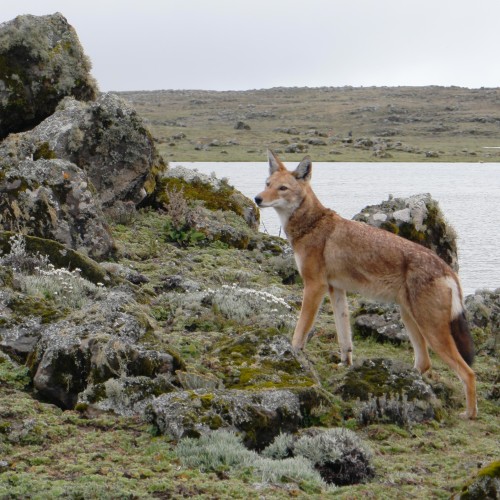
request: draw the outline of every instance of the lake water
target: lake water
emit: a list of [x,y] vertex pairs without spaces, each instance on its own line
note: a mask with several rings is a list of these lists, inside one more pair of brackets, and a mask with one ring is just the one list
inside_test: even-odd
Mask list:
[[[341,163],[334,163],[313,163],[312,186],[324,205],[335,210],[344,217],[351,218],[365,207],[388,199],[389,193],[396,197],[406,197],[420,193],[429,193],[438,201],[447,220],[456,230],[458,237],[460,275],[465,296],[481,288],[494,289],[500,287],[500,253],[499,249],[500,227],[500,163]],[[205,174],[215,173],[218,178],[226,177],[233,186],[252,199],[258,193],[263,190],[268,171],[268,163],[229,162],[225,163],[191,163],[183,162],[170,164],[194,168]],[[280,233],[279,218],[273,209],[261,209],[262,230],[276,235]],[[294,169],[297,164],[287,164],[288,169]]]

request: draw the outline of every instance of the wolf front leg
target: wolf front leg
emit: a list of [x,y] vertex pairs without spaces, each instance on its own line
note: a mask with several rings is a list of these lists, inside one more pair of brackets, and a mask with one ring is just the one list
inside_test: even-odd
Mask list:
[[308,335],[313,326],[317,313],[326,293],[326,286],[322,284],[305,282],[304,286],[303,299],[300,314],[294,333],[292,340],[292,347],[295,349],[303,349]]
[[328,290],[333,309],[337,333],[338,340],[341,352],[341,362],[349,366],[352,364],[352,352],[353,348],[348,306],[346,294],[346,290],[335,288],[330,286]]

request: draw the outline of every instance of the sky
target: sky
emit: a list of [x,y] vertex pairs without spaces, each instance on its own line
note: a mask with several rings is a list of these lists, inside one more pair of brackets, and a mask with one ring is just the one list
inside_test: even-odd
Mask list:
[[22,14],[45,15],[60,11],[76,30],[81,43],[93,66],[92,72],[102,91],[177,89],[242,90],[281,87],[451,85],[473,88],[500,86],[500,68],[498,52],[500,48],[500,0],[161,0],[1,0],[0,23]]

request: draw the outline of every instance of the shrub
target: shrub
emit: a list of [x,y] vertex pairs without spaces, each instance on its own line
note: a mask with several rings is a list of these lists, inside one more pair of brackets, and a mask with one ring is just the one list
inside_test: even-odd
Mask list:
[[354,432],[343,428],[334,428],[323,431],[319,431],[314,435],[305,435],[298,439],[294,446],[294,455],[302,456],[310,460],[323,479],[329,484],[344,485],[357,484],[373,476],[373,469],[370,463],[372,452],[360,439]]
[[297,457],[278,460],[260,456],[257,452],[246,449],[242,443],[241,439],[233,433],[220,430],[203,436],[198,439],[188,438],[181,440],[177,446],[177,454],[185,466],[199,469],[205,472],[240,471],[250,470],[263,482],[273,483],[296,482],[301,486],[305,483],[317,488],[328,488],[309,461],[303,457]]
[[200,214],[196,207],[191,207],[188,203],[184,196],[182,188],[178,190],[174,189],[169,190],[165,189],[166,201],[164,204],[164,208],[168,217],[164,227],[164,233],[167,241],[171,241],[182,247],[198,244],[206,239],[205,234],[195,229],[200,219]]

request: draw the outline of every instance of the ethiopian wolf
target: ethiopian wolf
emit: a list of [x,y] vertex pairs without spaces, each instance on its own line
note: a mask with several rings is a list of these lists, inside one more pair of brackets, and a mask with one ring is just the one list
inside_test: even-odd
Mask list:
[[457,375],[464,384],[466,399],[466,412],[462,415],[473,420],[477,415],[475,373],[470,369],[474,356],[474,346],[465,317],[461,287],[457,276],[447,264],[429,249],[386,231],[372,227],[367,224],[346,219],[321,204],[310,185],[312,166],[310,158],[306,156],[294,172],[288,171],[276,155],[269,150],[270,174],[264,190],[254,198],[258,207],[273,207],[277,212],[294,252],[296,263],[304,284],[302,307],[292,340],[293,348],[303,348],[325,294],[328,293],[332,302],[342,362],[348,365],[352,364],[352,342],[346,291],[353,291],[378,300],[396,302],[400,305],[401,315],[415,352],[415,368],[424,374],[431,366],[428,350],[429,345]]

